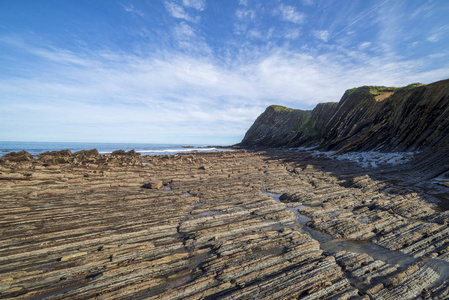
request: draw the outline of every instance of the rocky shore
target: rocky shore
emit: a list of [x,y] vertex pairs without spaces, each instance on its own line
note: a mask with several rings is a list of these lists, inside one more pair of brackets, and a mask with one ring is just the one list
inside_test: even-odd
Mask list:
[[[437,205],[437,200],[448,196],[444,185],[436,194],[429,180],[417,185],[412,162],[394,170],[370,170],[352,163],[315,156],[304,150],[247,152],[243,151],[203,153],[166,156],[142,156],[134,152],[117,151],[103,156],[95,150],[73,153],[69,151],[47,152],[35,158],[25,152],[7,154],[0,162],[0,298],[27,299],[363,299],[444,299],[449,297],[449,214]],[[413,177],[415,181],[398,180]]]

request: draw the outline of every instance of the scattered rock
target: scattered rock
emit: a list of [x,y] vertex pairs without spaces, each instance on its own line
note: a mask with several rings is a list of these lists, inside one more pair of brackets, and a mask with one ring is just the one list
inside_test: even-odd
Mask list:
[[134,150],[130,150],[127,152],[123,150],[116,150],[111,153],[111,155],[126,156],[140,156],[141,154],[137,152],[133,149]]
[[72,154],[75,156],[82,157],[86,157],[99,156],[100,154],[97,149],[92,149],[88,150],[84,150],[78,151]]
[[72,152],[69,150],[61,150],[59,151],[50,151],[44,152],[38,155],[38,158],[41,159],[44,157],[48,156],[59,157],[68,157],[72,156]]
[[151,189],[161,189],[163,186],[163,181],[161,180],[154,180],[142,186],[142,188]]

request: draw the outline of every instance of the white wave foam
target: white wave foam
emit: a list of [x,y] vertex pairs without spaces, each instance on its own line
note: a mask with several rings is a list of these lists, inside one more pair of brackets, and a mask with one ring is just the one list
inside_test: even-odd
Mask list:
[[218,149],[214,148],[202,148],[198,149],[194,148],[190,148],[188,149],[173,149],[155,150],[136,150],[136,152],[143,153],[169,153],[188,152],[207,151],[213,151]]
[[375,151],[359,152],[350,152],[343,154],[335,156],[332,152],[328,152],[312,151],[312,155],[315,157],[325,156],[334,159],[341,160],[345,160],[353,162],[363,167],[376,168],[380,165],[397,165],[405,163],[409,161],[418,153],[412,152],[383,153]]
[[[139,150],[135,150],[135,152],[144,154],[147,153],[151,153],[155,154],[156,153],[179,153],[184,152],[182,153],[196,152],[200,152],[215,151],[219,150],[216,148],[184,148],[180,149],[159,149]],[[100,154],[108,154],[112,153],[112,151],[99,151]]]

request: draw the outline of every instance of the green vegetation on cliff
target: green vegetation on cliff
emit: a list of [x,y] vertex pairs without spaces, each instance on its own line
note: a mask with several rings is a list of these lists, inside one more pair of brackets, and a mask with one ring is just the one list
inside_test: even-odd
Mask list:
[[374,96],[376,96],[386,92],[392,92],[404,90],[408,90],[427,85],[420,83],[415,83],[402,87],[396,87],[376,86],[365,86],[357,87],[350,89],[349,89],[345,92],[352,93],[359,91],[365,91]]
[[350,89],[347,90],[348,93],[352,93],[361,91],[365,91],[374,96],[380,95],[381,93],[394,91],[396,89],[395,87],[377,86],[360,86],[362,87],[358,87]]
[[369,151],[375,149],[379,151],[424,151],[440,145],[449,143],[448,137],[449,104],[449,79],[425,85],[420,83],[414,83],[400,88],[381,86],[364,86],[347,90],[338,103],[320,103],[311,111],[289,108],[277,105],[272,105],[261,115],[257,119],[245,135],[241,145],[252,147],[291,147],[314,146],[318,145],[323,149],[338,151]]
[[410,84],[406,86],[398,88],[396,88],[396,91],[405,90],[409,90],[419,87],[426,86],[426,84],[418,83],[412,83],[414,84]]
[[295,131],[301,131],[308,134],[314,134],[318,132],[310,125],[310,120],[312,116],[312,110],[305,110],[303,111],[302,112],[302,119],[300,122],[298,119],[293,127],[294,132]]
[[272,105],[269,107],[273,108],[276,112],[290,112],[294,111],[294,109],[278,105]]

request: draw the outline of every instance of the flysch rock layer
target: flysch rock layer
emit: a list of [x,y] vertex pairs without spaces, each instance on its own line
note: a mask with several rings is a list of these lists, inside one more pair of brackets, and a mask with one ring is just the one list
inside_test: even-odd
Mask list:
[[428,158],[437,161],[446,167],[435,166],[440,172],[448,170],[449,160],[446,154],[449,148],[449,78],[426,85],[418,84],[413,84],[400,88],[373,86],[365,86],[347,90],[338,103],[320,103],[312,110],[305,110],[293,109],[276,105],[269,106],[255,121],[246,133],[242,141],[238,145],[248,148],[287,147],[310,147],[318,150],[339,153],[374,151],[387,152],[421,152],[422,156],[419,161],[424,163]]
[[[95,151],[71,154],[67,152],[47,153],[36,159],[23,153],[0,161],[0,299],[318,299],[444,299],[449,293],[446,281],[449,277],[449,238],[448,217],[426,201],[424,195],[363,175],[337,174],[329,171],[315,158],[302,151],[248,153],[241,151],[214,153],[199,153],[181,156],[144,156],[119,152],[102,156]],[[322,241],[314,232],[327,236]],[[272,194],[282,195],[280,203]]]

